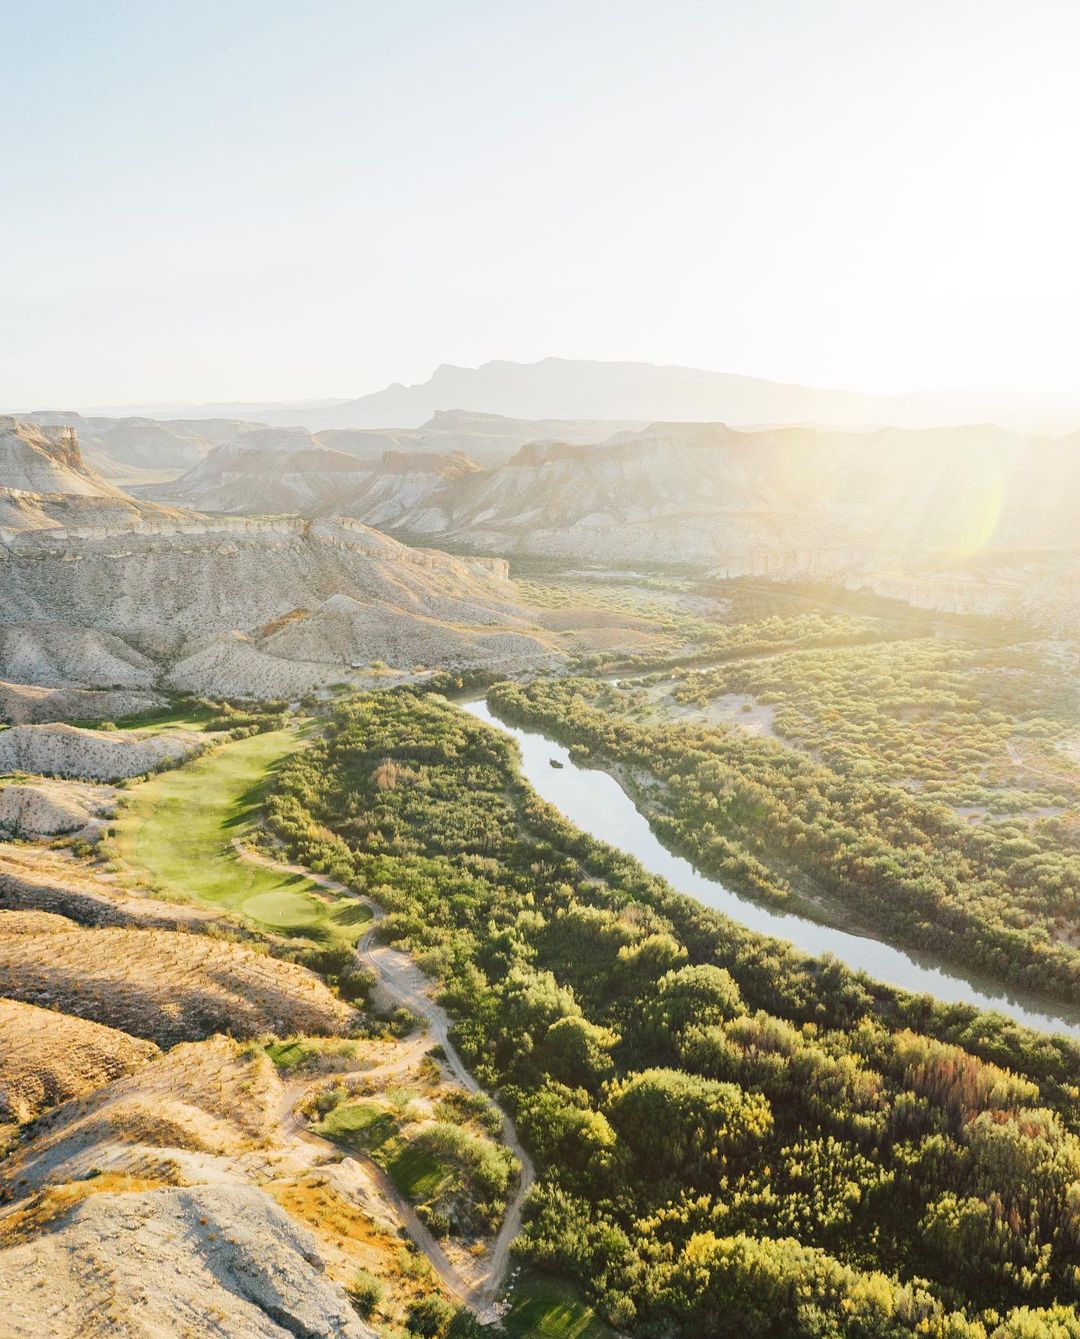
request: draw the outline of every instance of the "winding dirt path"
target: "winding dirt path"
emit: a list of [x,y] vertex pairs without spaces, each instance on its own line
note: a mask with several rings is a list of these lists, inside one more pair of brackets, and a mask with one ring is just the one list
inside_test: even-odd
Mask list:
[[[248,847],[238,838],[231,843],[240,859],[288,874],[301,875],[331,893],[346,895],[369,908],[373,920],[356,945],[357,963],[373,972],[379,987],[394,1007],[403,1007],[426,1022],[427,1033],[404,1041],[391,1061],[358,1071],[371,1078],[388,1077],[413,1066],[435,1041],[443,1048],[445,1065],[462,1087],[473,1094],[483,1091],[464,1063],[450,1039],[451,1019],[431,995],[431,983],[407,954],[377,941],[377,929],[385,913],[377,903],[343,884],[300,866],[282,863]],[[492,1246],[473,1277],[466,1277],[450,1259],[382,1168],[368,1157],[356,1158],[364,1164],[449,1292],[472,1310],[483,1324],[497,1320],[496,1304],[504,1288],[512,1243],[520,1231],[525,1199],[535,1179],[535,1169],[507,1112],[488,1095],[499,1113],[504,1141],[521,1166],[519,1180]],[[288,1085],[277,1113],[283,1132],[330,1153],[340,1153],[338,1146],[309,1130],[295,1111],[307,1093],[325,1083],[325,1076],[312,1082]]]

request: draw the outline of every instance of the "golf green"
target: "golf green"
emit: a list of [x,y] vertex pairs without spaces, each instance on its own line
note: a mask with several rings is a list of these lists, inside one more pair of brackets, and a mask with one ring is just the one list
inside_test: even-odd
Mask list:
[[163,772],[136,786],[117,824],[116,851],[121,861],[135,873],[144,873],[165,895],[209,903],[244,915],[261,926],[281,933],[304,935],[319,941],[355,940],[369,916],[365,909],[347,900],[333,898],[308,879],[242,860],[232,843],[250,836],[257,825],[261,804],[281,760],[303,743],[297,731],[289,728],[222,744],[180,768]]

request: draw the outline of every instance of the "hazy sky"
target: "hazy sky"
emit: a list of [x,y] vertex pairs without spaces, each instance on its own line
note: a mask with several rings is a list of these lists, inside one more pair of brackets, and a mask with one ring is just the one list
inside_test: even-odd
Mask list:
[[1076,0],[308,0],[0,0],[4,90],[0,127],[0,405],[20,408],[165,400],[282,399],[363,394],[392,380],[422,381],[438,363],[557,355],[673,362],[827,385],[886,390],[951,387],[1080,390],[1080,2]]

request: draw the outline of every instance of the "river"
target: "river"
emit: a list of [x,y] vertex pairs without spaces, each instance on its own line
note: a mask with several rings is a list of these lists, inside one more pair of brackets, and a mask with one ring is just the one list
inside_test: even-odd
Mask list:
[[458,702],[462,709],[515,739],[521,753],[524,775],[539,794],[588,834],[635,857],[650,873],[664,878],[674,887],[757,932],[789,941],[812,955],[829,954],[851,967],[889,984],[950,1002],[961,1002],[1000,1012],[1034,1029],[1080,1037],[1080,1008],[1049,1000],[1018,989],[1006,989],[982,975],[964,971],[922,952],[908,951],[792,913],[771,909],[735,892],[664,847],[622,786],[607,772],[575,764],[566,747],[541,732],[499,720],[482,700]]

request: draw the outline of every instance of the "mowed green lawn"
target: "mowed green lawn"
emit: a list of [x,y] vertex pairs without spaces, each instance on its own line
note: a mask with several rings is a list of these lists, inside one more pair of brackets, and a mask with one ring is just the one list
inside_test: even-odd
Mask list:
[[167,895],[208,903],[248,917],[262,927],[281,933],[306,936],[321,942],[355,941],[371,913],[350,899],[331,899],[306,877],[286,874],[242,860],[232,846],[233,839],[250,836],[276,765],[301,743],[296,731],[286,729],[225,743],[182,767],[159,774],[133,788],[117,825],[116,851],[122,862],[137,873],[145,872]]
[[614,1332],[604,1324],[572,1285],[560,1279],[525,1271],[510,1296],[510,1308],[503,1321],[506,1332],[515,1339],[614,1339]]
[[364,1151],[371,1152],[396,1136],[398,1127],[390,1113],[370,1103],[348,1102],[336,1107],[326,1114],[323,1119],[311,1127],[318,1133]]
[[[221,714],[210,707],[202,707],[186,703],[180,703],[148,714],[117,719],[113,723],[118,730],[157,733],[176,730],[195,731],[203,730],[205,724]],[[103,721],[98,719],[72,720],[71,725],[81,728],[99,729]]]

